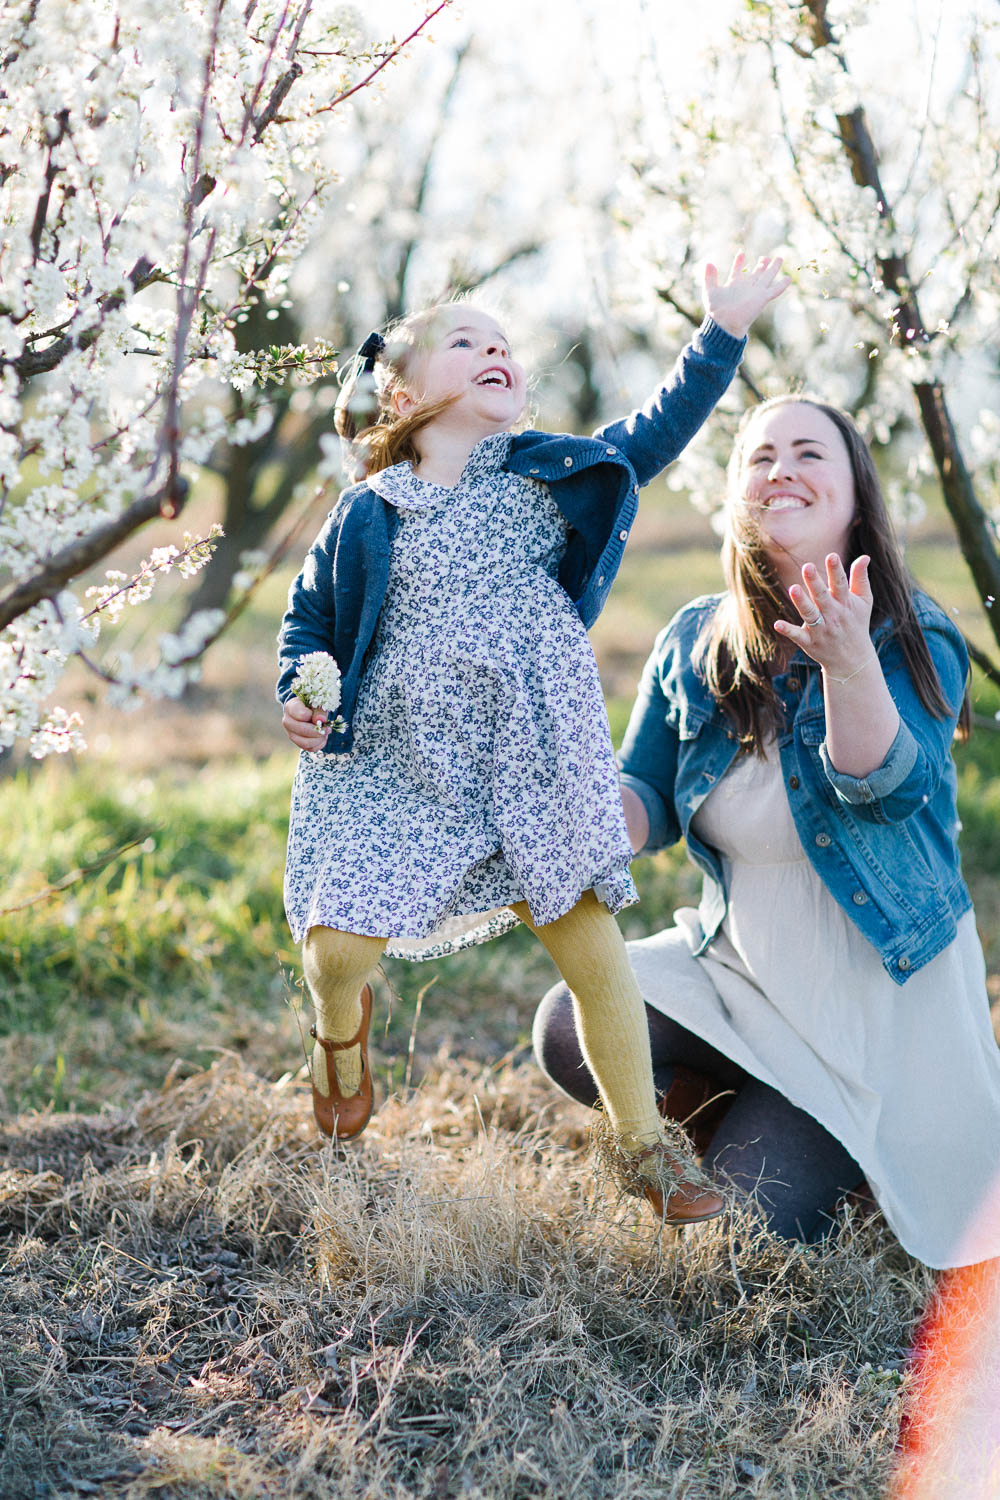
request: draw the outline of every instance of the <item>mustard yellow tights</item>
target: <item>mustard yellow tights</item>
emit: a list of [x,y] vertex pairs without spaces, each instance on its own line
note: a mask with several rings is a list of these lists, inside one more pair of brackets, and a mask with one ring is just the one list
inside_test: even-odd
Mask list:
[[[590,889],[569,912],[552,923],[536,926],[525,902],[513,903],[511,909],[536,935],[551,956],[573,996],[575,1018],[583,1055],[596,1081],[611,1123],[625,1147],[646,1145],[663,1138],[656,1104],[645,1010],[617,923]],[[375,970],[388,941],[314,925],[308,932],[303,946],[304,972],[315,1004],[317,1034],[329,1040],[345,1040],[355,1033],[361,1021],[360,992]],[[335,1057],[339,1085],[346,1096],[360,1085],[360,1049],[351,1049]],[[318,1088],[326,1091],[325,1053],[316,1047],[312,1072]]]

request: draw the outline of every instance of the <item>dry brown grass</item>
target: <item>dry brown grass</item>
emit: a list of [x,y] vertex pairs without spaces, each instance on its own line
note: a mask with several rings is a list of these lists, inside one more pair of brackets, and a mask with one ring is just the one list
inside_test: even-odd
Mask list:
[[878,1219],[866,1222],[852,1209],[830,1247],[793,1248],[754,1233],[746,1221],[659,1233],[642,1205],[594,1193],[585,1111],[558,1101],[528,1063],[479,1068],[443,1057],[413,1096],[388,1101],[349,1153],[318,1146],[302,1079],[266,1083],[223,1055],[207,1071],[172,1081],[133,1108],[90,1116],[22,1115],[3,1131],[0,1226],[9,1248],[0,1279],[3,1432],[0,1496],[94,1494],[126,1500],[242,1497],[517,1500],[527,1497],[870,1497],[884,1493],[906,1388],[901,1362],[930,1278],[901,1252]]

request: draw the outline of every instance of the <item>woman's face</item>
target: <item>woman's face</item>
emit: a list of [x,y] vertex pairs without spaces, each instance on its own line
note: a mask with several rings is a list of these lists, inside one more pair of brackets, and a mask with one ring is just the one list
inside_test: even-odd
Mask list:
[[784,404],[765,411],[751,421],[744,433],[736,500],[729,502],[746,508],[754,528],[759,533],[766,556],[786,587],[792,582],[801,582],[801,566],[812,561],[822,572],[825,558],[831,551],[845,560],[849,555],[849,538],[856,507],[855,487],[847,445],[834,422],[816,407],[804,401]]

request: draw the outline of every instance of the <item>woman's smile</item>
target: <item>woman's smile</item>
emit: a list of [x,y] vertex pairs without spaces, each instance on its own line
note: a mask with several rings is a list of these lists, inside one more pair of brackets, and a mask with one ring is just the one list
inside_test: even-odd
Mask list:
[[810,561],[820,568],[831,551],[846,558],[856,505],[850,458],[844,439],[828,416],[807,401],[797,401],[764,410],[746,429],[736,502],[752,512],[763,548],[785,586],[800,581],[801,565]]

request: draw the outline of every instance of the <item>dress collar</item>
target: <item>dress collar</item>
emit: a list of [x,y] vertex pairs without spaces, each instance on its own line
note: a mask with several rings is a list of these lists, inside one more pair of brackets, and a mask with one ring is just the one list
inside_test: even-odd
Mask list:
[[405,461],[367,477],[366,482],[369,489],[391,504],[408,510],[427,509],[440,503],[459,489],[471,483],[477,483],[504,470],[509,454],[512,436],[509,432],[499,432],[481,439],[471,451],[456,487],[438,485],[415,476],[411,462]]

